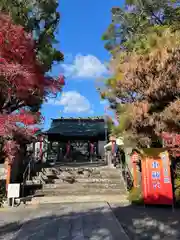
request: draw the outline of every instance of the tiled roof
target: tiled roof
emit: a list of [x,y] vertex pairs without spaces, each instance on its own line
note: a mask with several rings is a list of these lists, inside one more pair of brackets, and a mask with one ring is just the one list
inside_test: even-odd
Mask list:
[[62,136],[68,137],[69,136],[87,136],[91,137],[104,134],[105,132],[105,122],[103,118],[96,119],[86,118],[65,118],[67,119],[62,118],[60,119],[53,119],[50,129],[47,132],[48,135],[55,134],[59,134]]

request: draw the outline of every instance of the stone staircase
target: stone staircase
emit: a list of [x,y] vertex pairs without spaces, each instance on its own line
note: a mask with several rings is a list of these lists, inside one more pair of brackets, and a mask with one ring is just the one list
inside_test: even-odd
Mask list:
[[61,167],[55,166],[53,167],[43,168],[39,175],[33,178],[33,182],[37,184],[41,184],[42,188],[35,191],[34,197],[31,202],[36,204],[41,203],[50,203],[73,202],[103,202],[103,201],[116,203],[121,202],[127,202],[127,194],[120,170],[115,168],[101,167]]

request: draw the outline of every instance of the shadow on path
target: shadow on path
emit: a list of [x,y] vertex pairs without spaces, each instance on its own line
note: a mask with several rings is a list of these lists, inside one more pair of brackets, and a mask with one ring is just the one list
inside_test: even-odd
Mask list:
[[5,224],[1,223],[0,230],[0,239],[9,240],[22,240],[28,239],[41,240],[39,239],[47,240],[56,239],[73,240],[77,239],[82,240],[120,240],[118,239],[126,240],[128,239],[123,230],[115,219],[112,213],[107,204],[92,204],[68,204],[64,205],[54,204],[53,205],[49,204],[45,205],[45,204],[35,209],[31,209],[26,208],[15,212],[15,210],[6,213],[2,212],[6,217],[4,218]]
[[[23,210],[15,210],[6,213],[4,212],[1,213],[0,239],[9,240],[7,239],[15,240],[26,239],[30,240],[43,239],[59,239],[72,240],[70,239],[113,240],[125,240],[122,229],[114,219],[112,214],[106,206],[106,204],[99,206],[101,204],[52,204],[42,205],[35,209],[26,208]],[[169,208],[164,208],[129,206],[110,205],[112,209],[130,239],[135,240],[171,240],[180,239],[180,210],[176,208],[174,212]],[[3,218],[4,224],[2,221]]]
[[120,207],[113,205],[115,206],[111,206],[115,215],[118,219],[130,239],[135,240],[171,240],[180,239],[180,209],[175,209],[173,213],[172,207],[156,207],[150,206],[152,207],[134,206]]

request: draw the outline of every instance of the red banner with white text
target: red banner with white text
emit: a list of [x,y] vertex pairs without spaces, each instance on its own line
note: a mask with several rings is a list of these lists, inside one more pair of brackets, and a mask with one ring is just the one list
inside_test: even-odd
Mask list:
[[172,205],[173,203],[173,194],[171,178],[170,165],[169,156],[167,151],[166,151],[159,153],[159,156],[146,156],[142,161],[142,183],[144,202],[146,204],[168,205]]

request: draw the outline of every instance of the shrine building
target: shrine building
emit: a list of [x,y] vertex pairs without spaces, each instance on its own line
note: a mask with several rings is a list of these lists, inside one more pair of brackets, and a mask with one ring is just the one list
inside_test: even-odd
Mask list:
[[49,144],[48,157],[49,161],[55,161],[52,159],[56,159],[56,161],[62,161],[65,151],[66,145],[69,141],[73,151],[73,155],[77,162],[80,159],[86,159],[88,154],[88,144],[92,142],[95,146],[95,154],[98,160],[104,158],[104,147],[107,141],[108,134],[108,130],[106,122],[104,117],[96,117],[94,118],[63,118],[53,119],[50,128],[45,133],[47,137]]

